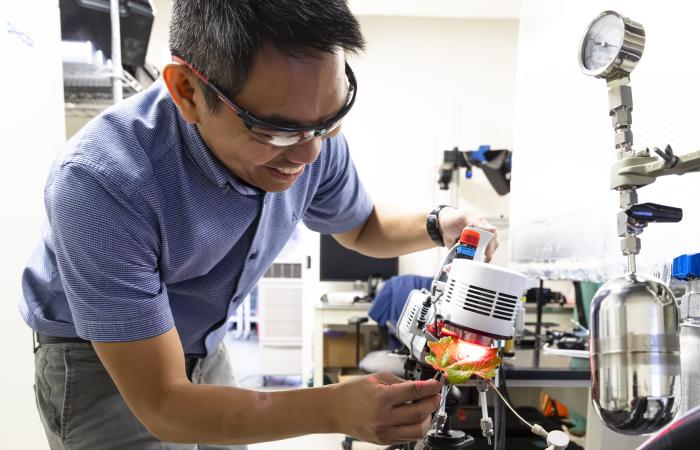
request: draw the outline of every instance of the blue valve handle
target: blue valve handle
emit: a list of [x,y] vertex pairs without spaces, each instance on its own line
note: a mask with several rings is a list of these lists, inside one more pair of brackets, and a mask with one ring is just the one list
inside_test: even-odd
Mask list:
[[696,253],[694,254],[688,254],[679,256],[674,258],[672,268],[672,276],[677,279],[685,281],[698,278],[700,277],[700,253]]

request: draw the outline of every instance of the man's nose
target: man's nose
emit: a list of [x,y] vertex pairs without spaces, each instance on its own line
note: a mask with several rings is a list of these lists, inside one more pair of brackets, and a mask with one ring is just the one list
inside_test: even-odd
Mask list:
[[320,137],[316,137],[308,141],[289,147],[286,152],[287,159],[291,162],[301,164],[311,164],[316,160],[320,152],[322,140]]

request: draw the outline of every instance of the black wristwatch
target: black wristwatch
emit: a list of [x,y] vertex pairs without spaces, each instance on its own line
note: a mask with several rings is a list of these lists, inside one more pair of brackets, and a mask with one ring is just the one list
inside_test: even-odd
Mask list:
[[428,234],[434,243],[438,246],[442,247],[445,245],[443,240],[442,231],[439,226],[439,222],[438,217],[441,210],[446,207],[451,207],[448,205],[439,205],[429,212],[426,219],[426,229]]

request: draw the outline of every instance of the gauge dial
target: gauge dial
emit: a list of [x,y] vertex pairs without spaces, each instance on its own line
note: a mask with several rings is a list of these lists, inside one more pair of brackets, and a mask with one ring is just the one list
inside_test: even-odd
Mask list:
[[624,30],[623,22],[621,18],[612,14],[607,14],[594,22],[590,27],[582,50],[583,64],[585,68],[591,71],[596,71],[607,68],[614,62],[620,50],[623,38]]
[[579,63],[584,73],[597,77],[606,78],[619,73],[628,74],[635,66],[642,54],[645,39],[643,27],[613,11],[605,11],[592,21],[587,30],[582,41],[581,46]]

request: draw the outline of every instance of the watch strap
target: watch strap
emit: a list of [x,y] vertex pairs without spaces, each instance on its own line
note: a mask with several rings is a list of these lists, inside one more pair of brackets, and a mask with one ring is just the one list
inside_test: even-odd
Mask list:
[[445,245],[444,242],[442,232],[439,225],[439,214],[442,209],[450,205],[438,205],[433,209],[429,212],[426,218],[426,229],[428,234],[432,240],[436,245],[441,247]]

